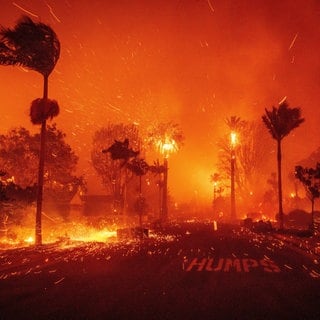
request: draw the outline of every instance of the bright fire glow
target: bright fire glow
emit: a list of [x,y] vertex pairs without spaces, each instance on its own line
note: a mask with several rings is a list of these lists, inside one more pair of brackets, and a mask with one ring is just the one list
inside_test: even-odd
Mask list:
[[[106,226],[102,228],[97,228],[87,225],[86,221],[69,222],[65,222],[58,220],[59,218],[49,220],[47,219],[43,220],[42,244],[58,243],[65,244],[63,243],[90,242],[102,242],[106,243],[115,240],[117,235],[116,232],[117,226],[113,224],[110,226]],[[35,241],[33,236],[30,235],[34,233],[34,227],[29,221],[23,226],[15,226],[11,225],[8,229],[7,235],[0,238],[0,247],[22,247],[28,245],[34,245]]]
[[236,132],[233,132],[233,130],[230,134],[230,139],[231,147],[235,147],[237,144],[238,143],[237,136]]
[[[35,20],[49,24],[57,34],[61,43],[61,56],[50,78],[49,97],[58,101],[61,109],[60,115],[54,119],[59,129],[66,133],[66,140],[79,158],[77,172],[85,172],[89,190],[98,193],[105,191],[100,185],[100,180],[90,163],[93,136],[97,129],[104,127],[109,123],[137,123],[143,140],[146,128],[171,121],[181,125],[185,138],[185,144],[178,156],[170,162],[169,190],[175,201],[198,204],[194,197],[194,190],[198,190],[204,205],[210,204],[207,198],[211,196],[212,186],[206,180],[212,170],[212,165],[217,164],[219,151],[214,142],[227,135],[227,143],[230,150],[230,129],[226,133],[224,121],[231,114],[244,120],[254,120],[262,124],[261,115],[287,94],[290,107],[301,106],[307,125],[302,124],[286,142],[286,168],[293,169],[296,162],[306,158],[318,148],[318,120],[320,116],[320,108],[315,108],[319,99],[319,84],[315,84],[320,66],[318,32],[320,1],[309,1],[307,7],[304,1],[275,1],[238,1],[233,5],[228,5],[229,1],[179,1],[144,0],[138,1],[113,1],[110,8],[111,1],[2,1],[1,27],[13,27],[23,13]],[[32,125],[28,115],[29,102],[42,94],[42,80],[36,72],[20,67],[0,66],[0,78],[6,80],[1,82],[0,91],[2,105],[7,107],[2,121],[0,134],[6,134],[9,129],[22,126],[33,132],[39,132],[38,127]],[[268,147],[265,153],[267,162],[262,169],[265,174],[275,171],[274,152]],[[267,187],[266,180],[256,176],[262,183],[255,183],[254,195],[263,194]],[[145,161],[152,163],[157,158],[146,149]],[[169,157],[173,146],[165,143],[162,152]],[[264,127],[267,137],[265,142],[262,138],[260,146],[274,141]],[[233,138],[237,145],[245,143],[239,133]],[[274,202],[267,210],[273,217],[277,209]],[[300,75],[298,91],[296,77],[283,76],[291,74]],[[288,175],[284,175],[283,185],[290,185]],[[15,180],[19,185],[19,173],[7,173],[15,176]],[[190,178],[188,183],[184,183],[187,174]],[[273,21],[271,28],[265,21]],[[236,192],[237,202],[241,202],[240,198]],[[252,204],[244,203],[249,209]]]
[[88,229],[88,232],[85,234],[75,234],[71,236],[70,235],[70,239],[75,241],[92,242],[104,242],[108,240],[109,238],[116,237],[116,231],[102,230]]
[[34,242],[34,238],[31,236],[30,236],[23,241],[29,244],[35,243]]
[[170,154],[174,153],[174,152],[178,151],[178,146],[174,139],[170,138],[167,135],[164,140],[159,139],[156,144],[157,148],[161,154],[163,154],[165,158],[168,158]]

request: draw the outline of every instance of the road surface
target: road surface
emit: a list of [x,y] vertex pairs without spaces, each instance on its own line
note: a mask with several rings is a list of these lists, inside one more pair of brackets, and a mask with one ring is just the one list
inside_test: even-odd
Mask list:
[[173,224],[147,240],[106,243],[75,243],[61,242],[60,244],[46,245],[36,250],[32,247],[0,251],[0,319],[320,319],[320,265],[316,257],[276,239],[271,235],[260,235],[229,226],[219,226],[215,232],[211,223],[194,223]]

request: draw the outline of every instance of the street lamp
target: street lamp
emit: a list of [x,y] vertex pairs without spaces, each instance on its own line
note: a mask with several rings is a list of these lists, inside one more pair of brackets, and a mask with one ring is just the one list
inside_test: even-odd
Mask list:
[[231,196],[230,194],[231,200],[231,220],[236,221],[236,212],[235,193],[235,163],[236,159],[235,154],[235,148],[237,144],[237,135],[235,131],[231,131],[230,136],[230,154],[231,174]]
[[166,135],[164,139],[159,139],[157,142],[157,147],[161,154],[163,155],[164,159],[164,163],[163,184],[162,205],[161,216],[161,220],[167,220],[168,216],[168,161],[169,155],[177,151],[178,150],[178,146],[175,140],[174,139],[167,136]]

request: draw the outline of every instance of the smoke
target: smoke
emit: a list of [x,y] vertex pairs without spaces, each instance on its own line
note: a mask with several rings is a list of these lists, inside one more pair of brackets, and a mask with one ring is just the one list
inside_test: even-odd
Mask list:
[[[224,124],[225,118],[235,115],[247,120],[259,119],[266,108],[276,104],[286,96],[291,106],[301,106],[306,122],[287,139],[284,150],[289,169],[296,158],[304,158],[319,146],[317,130],[320,109],[316,107],[319,100],[319,83],[320,3],[316,0],[279,1],[275,0],[263,1],[246,0],[240,1],[225,0],[207,1],[203,0],[173,1],[131,1],[125,0],[112,2],[94,1],[88,2],[71,0],[67,2],[57,2],[50,8],[40,1],[21,3],[22,7],[41,17],[41,21],[50,23],[58,35],[62,46],[61,57],[50,80],[49,96],[59,102],[61,113],[56,119],[59,126],[66,132],[71,144],[80,156],[81,171],[87,172],[93,131],[110,122],[136,122],[143,128],[156,121],[172,121],[180,124],[186,136],[185,147],[170,160],[169,185],[174,196],[182,200],[193,195],[195,191],[209,196],[211,192],[209,177],[215,170],[217,152],[216,141],[227,129]],[[0,91],[4,113],[4,129],[19,125],[28,126],[27,107],[31,101],[41,95],[41,79],[32,73],[17,69],[0,67],[1,84]],[[2,1],[5,14],[0,23],[6,26],[13,25],[22,12],[9,1]],[[183,183],[187,177],[191,183]],[[51,10],[58,19],[52,17]]]

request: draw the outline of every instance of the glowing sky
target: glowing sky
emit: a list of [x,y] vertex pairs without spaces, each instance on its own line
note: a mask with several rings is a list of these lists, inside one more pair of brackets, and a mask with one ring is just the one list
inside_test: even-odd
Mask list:
[[[201,197],[211,194],[209,175],[215,171],[217,151],[216,140],[226,129],[224,118],[236,115],[249,120],[260,118],[266,108],[276,104],[287,95],[290,106],[300,106],[306,121],[285,144],[286,159],[290,165],[297,159],[305,158],[320,145],[319,137],[320,65],[320,0],[279,0],[119,0],[115,1],[95,0],[0,0],[0,25],[12,27],[22,14],[27,14],[36,21],[47,23],[56,31],[61,43],[61,57],[50,79],[49,97],[58,100],[62,111],[56,119],[57,125],[67,133],[67,139],[80,157],[80,173],[86,172],[93,181],[92,170],[88,171],[92,136],[95,130],[110,122],[137,122],[142,129],[156,121],[172,121],[180,124],[185,134],[185,145],[181,152],[170,159],[169,186],[176,199],[190,198],[197,194]],[[42,79],[37,73],[16,67],[0,67],[1,133],[14,126],[22,125],[34,131],[28,116],[29,103],[42,94]]]

